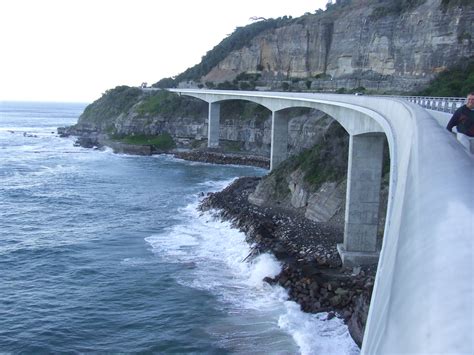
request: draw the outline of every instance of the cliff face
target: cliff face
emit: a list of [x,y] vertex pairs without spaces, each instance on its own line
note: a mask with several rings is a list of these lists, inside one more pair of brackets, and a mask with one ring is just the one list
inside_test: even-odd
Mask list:
[[[110,138],[138,135],[155,136],[166,133],[170,135],[179,147],[197,147],[206,143],[208,129],[207,104],[198,100],[187,98],[183,98],[165,91],[158,91],[151,93],[141,93],[130,101],[126,108],[120,112],[116,107],[124,102],[133,88],[117,87],[87,107],[75,126],[70,127],[65,133],[93,140],[106,140]],[[221,112],[220,127],[220,140],[224,148],[230,148],[235,151],[247,152],[253,154],[269,156],[271,140],[271,112],[253,104],[240,103],[237,109],[235,100],[229,104],[223,103]],[[289,119],[289,153],[294,154],[311,147],[324,136],[333,119],[320,111],[305,109],[296,109],[288,111]],[[164,107],[171,107],[170,114],[162,112]],[[150,108],[149,103],[159,102],[158,106]],[[174,106],[179,106],[180,113],[174,110]]]
[[[201,81],[221,82],[227,80],[232,81],[240,73],[259,73],[263,82],[271,86],[272,80],[311,79],[312,89],[335,89],[343,87],[353,88],[362,86],[376,90],[389,90],[408,91],[421,88],[438,73],[450,66],[474,55],[473,39],[474,27],[474,7],[472,2],[457,6],[443,6],[442,0],[426,0],[419,5],[399,12],[393,9],[383,7],[383,2],[360,0],[353,0],[349,5],[340,7],[337,11],[328,11],[315,15],[305,15],[290,25],[264,32],[252,39],[249,45],[231,53],[207,74]],[[312,80],[317,76],[321,80]]]

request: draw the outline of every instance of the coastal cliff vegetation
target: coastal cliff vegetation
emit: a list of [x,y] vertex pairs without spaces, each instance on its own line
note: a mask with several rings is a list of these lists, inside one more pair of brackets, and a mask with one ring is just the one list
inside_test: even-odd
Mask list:
[[93,103],[87,106],[81,116],[80,120],[94,122],[113,120],[114,119],[121,114],[129,112],[133,105],[135,105],[142,94],[142,90],[136,87],[131,87],[123,85],[108,90],[97,100]]
[[348,151],[348,133],[335,121],[330,126],[325,133],[326,139],[316,144],[311,148],[303,150],[302,152],[285,161],[276,169],[269,174],[268,178],[276,180],[276,187],[275,191],[280,197],[286,198],[289,192],[290,194],[288,178],[292,173],[299,169],[302,173],[302,182],[306,183],[309,188],[314,191],[318,189],[323,183],[328,181],[340,183],[346,178]]
[[432,81],[428,87],[416,93],[417,95],[424,96],[449,97],[463,97],[467,95],[467,93],[474,92],[474,59],[461,65],[457,65],[441,73]]
[[188,117],[195,118],[201,116],[207,112],[207,105],[200,100],[194,99],[190,97],[180,96],[165,90],[159,90],[141,95],[136,111],[139,115],[146,116],[155,115],[159,115],[165,118],[180,117]]

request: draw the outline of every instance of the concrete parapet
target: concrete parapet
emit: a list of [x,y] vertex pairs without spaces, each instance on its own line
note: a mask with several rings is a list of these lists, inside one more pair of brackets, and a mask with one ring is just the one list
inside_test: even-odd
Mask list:
[[465,148],[471,155],[474,155],[474,137],[470,137],[465,135],[466,134],[457,133],[456,138],[457,136],[457,139]]

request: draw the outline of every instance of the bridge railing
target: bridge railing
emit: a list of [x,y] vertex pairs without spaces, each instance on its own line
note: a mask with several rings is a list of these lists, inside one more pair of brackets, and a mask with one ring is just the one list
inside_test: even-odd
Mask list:
[[456,97],[434,97],[412,96],[392,96],[397,98],[401,98],[413,103],[417,104],[424,108],[444,112],[449,113],[453,113],[466,102],[466,98]]
[[[413,103],[417,104],[422,107],[428,109],[449,113],[453,113],[466,102],[466,97],[437,97],[415,96],[407,96],[385,95],[379,95],[385,97],[401,98]],[[142,90],[147,91],[162,90],[158,88],[146,87],[148,88],[142,88]]]

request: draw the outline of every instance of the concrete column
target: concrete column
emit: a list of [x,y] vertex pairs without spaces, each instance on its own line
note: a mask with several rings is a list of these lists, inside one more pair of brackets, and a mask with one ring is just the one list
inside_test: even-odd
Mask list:
[[376,263],[379,255],[376,244],[377,238],[378,223],[379,201],[383,155],[384,136],[380,134],[367,134],[363,135],[350,136],[346,199],[345,220],[344,243],[337,246],[344,266],[351,266]]
[[220,122],[219,124],[220,118],[220,103],[209,103],[208,126],[208,148],[217,148],[219,145],[219,128]]
[[276,111],[272,111],[271,145],[270,170],[274,169],[283,161],[287,158],[288,132],[288,119],[280,112]]

